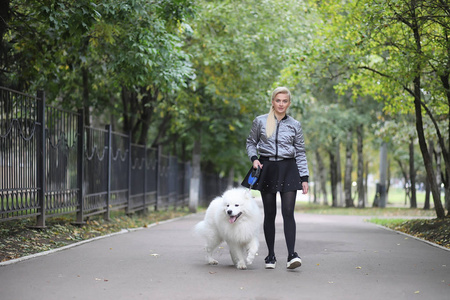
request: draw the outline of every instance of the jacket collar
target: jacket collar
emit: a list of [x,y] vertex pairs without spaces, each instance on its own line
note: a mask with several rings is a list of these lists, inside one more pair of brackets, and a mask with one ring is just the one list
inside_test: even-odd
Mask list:
[[[285,116],[279,121],[284,120],[285,120],[289,117],[288,116],[286,113]],[[274,113],[274,117],[278,122],[278,120],[275,114]]]

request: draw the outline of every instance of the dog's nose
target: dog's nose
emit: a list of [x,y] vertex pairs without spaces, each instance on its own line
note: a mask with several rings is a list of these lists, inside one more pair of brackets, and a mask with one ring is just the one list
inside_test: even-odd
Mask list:
[[227,212],[230,216],[232,214],[232,210],[228,210]]

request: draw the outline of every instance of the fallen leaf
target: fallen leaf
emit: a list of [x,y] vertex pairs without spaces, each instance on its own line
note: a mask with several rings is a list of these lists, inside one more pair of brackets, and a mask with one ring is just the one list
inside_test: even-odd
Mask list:
[[416,291],[413,293],[418,294],[420,293],[420,291]]
[[357,269],[361,269],[363,268],[359,266],[357,267],[355,268]]

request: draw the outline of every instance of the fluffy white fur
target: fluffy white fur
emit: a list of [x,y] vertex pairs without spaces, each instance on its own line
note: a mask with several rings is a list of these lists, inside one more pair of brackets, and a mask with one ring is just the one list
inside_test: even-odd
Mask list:
[[249,190],[242,188],[235,188],[227,191],[220,197],[215,198],[208,207],[203,221],[199,222],[195,227],[195,231],[206,240],[206,258],[208,263],[214,265],[218,264],[218,261],[213,258],[212,255],[216,248],[224,241],[228,244],[232,260],[238,269],[247,269],[247,265],[252,264],[259,247],[259,236],[262,219],[261,210],[251,195]]

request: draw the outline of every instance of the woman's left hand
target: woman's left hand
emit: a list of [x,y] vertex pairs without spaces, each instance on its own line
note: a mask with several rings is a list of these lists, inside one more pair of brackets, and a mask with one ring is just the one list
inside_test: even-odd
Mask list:
[[302,192],[303,194],[307,194],[308,192],[308,182],[302,182]]

